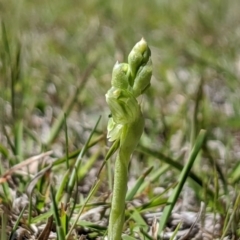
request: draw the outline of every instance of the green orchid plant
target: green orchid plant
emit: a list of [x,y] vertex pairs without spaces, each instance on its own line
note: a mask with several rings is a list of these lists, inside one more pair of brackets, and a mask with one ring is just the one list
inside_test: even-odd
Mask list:
[[125,199],[127,190],[128,174],[128,168],[131,156],[139,141],[144,129],[144,119],[137,98],[146,91],[150,84],[152,73],[151,51],[147,43],[143,38],[132,49],[128,57],[128,63],[116,63],[113,69],[112,76],[111,87],[106,95],[106,100],[111,111],[111,115],[108,124],[108,136],[109,141],[114,141],[119,142],[119,147],[115,163],[114,182],[113,192],[108,231],[108,240],[120,240],[121,238],[124,223],[125,211]]

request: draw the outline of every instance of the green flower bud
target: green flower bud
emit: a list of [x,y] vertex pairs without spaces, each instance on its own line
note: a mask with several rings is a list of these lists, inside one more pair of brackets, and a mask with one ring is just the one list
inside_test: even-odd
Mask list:
[[113,68],[112,77],[111,83],[113,87],[123,89],[127,89],[129,84],[128,79],[128,71],[129,65],[125,63],[120,63],[120,65],[117,61]]
[[122,130],[123,126],[122,124],[118,124],[114,122],[113,118],[111,117],[108,122],[108,124],[107,128],[108,132],[107,137],[110,142],[114,141],[120,138],[121,134],[122,134]]
[[126,91],[128,90],[123,90],[112,87],[107,93],[106,96],[106,100],[108,104],[111,111],[112,117],[115,123],[120,124],[127,124],[132,122],[136,120],[139,116],[140,112],[140,108],[137,101],[130,91]]
[[133,90],[133,94],[136,98],[137,97],[143,93],[150,85],[150,82],[152,74],[152,65],[151,58],[147,63],[147,64],[141,67],[140,68],[137,73],[137,75],[134,81]]
[[146,64],[149,60],[151,56],[151,51],[149,47],[148,46],[146,50],[143,54],[143,57],[142,64]]
[[[148,46],[146,41],[142,38],[133,48],[130,53],[128,57],[128,61],[130,68],[131,75],[132,79],[134,79],[139,68],[143,65],[147,63],[151,55],[151,52]],[[131,83],[131,87],[132,85],[134,83]]]

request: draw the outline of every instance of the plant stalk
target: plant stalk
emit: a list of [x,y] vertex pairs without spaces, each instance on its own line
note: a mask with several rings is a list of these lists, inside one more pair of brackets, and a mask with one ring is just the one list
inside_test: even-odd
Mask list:
[[115,165],[114,184],[108,232],[108,240],[121,240],[121,237],[125,218],[125,200],[127,191],[128,173],[128,167],[130,160],[130,158],[138,143],[143,132],[144,126],[144,119],[137,98],[139,96],[149,87],[152,73],[152,63],[150,58],[151,52],[145,40],[141,39],[133,48],[129,54],[128,59],[128,63],[116,63],[113,68],[111,84],[113,85],[108,91],[106,95],[106,100],[109,106],[111,113],[108,124],[108,136],[109,141],[119,143],[119,150]]
[[128,168],[130,161],[131,156],[137,145],[139,141],[143,131],[144,125],[144,119],[141,112],[139,112],[139,116],[137,120],[131,124],[127,124],[124,126],[122,134],[120,140],[120,146],[116,161],[115,163],[114,182],[113,194],[111,208],[108,232],[108,240],[121,240],[121,238],[125,217],[125,200],[127,191],[128,175]]
[[112,201],[111,208],[111,212],[110,216],[108,232],[109,240],[121,240],[121,236],[124,223],[125,209],[125,198],[127,190],[128,174],[128,166],[130,161],[130,156],[126,159],[122,150],[123,149],[120,149],[115,163],[114,180],[115,178],[114,184]]

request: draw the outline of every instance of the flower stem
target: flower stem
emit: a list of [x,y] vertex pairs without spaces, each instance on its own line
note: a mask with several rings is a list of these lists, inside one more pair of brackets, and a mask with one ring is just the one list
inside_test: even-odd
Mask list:
[[138,143],[143,131],[144,125],[144,119],[140,111],[139,116],[136,121],[130,124],[126,124],[122,130],[122,134],[120,140],[120,146],[119,150],[115,164],[114,180],[113,196],[112,200],[110,218],[109,222],[108,235],[108,240],[121,240],[121,236],[123,228],[125,217],[125,199],[127,191],[128,175],[128,168],[132,152],[134,151]]
[[120,149],[115,163],[114,182],[113,195],[111,207],[111,212],[110,216],[108,232],[109,240],[119,240],[121,239],[122,229],[124,224],[125,208],[125,198],[127,190],[128,172],[128,168],[130,157],[127,159],[122,159],[125,158],[121,149]]

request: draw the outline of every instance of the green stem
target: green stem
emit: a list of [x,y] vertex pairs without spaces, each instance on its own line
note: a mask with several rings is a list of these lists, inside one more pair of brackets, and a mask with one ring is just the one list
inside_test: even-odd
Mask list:
[[114,184],[112,201],[110,218],[108,232],[109,240],[120,240],[124,223],[125,209],[125,198],[127,190],[128,174],[128,167],[130,160],[130,156],[125,156],[124,151],[120,148],[115,164],[114,181],[115,179]]
[[127,124],[124,126],[120,140],[120,146],[116,161],[115,163],[114,182],[113,194],[111,208],[108,232],[108,240],[121,240],[121,236],[123,228],[125,217],[125,200],[127,191],[128,175],[128,168],[130,160],[131,155],[136,147],[142,134],[144,126],[144,120],[142,115],[139,111],[139,116],[137,120],[131,124]]

